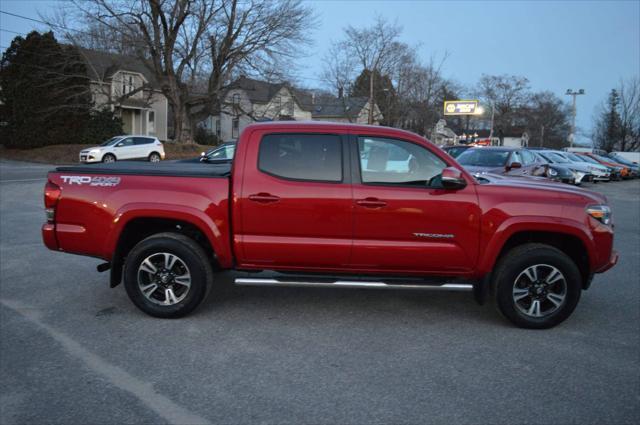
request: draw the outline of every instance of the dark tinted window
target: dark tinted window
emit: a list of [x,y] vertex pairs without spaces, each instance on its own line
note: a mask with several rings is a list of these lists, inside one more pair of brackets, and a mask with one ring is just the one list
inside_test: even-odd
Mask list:
[[154,139],[150,138],[142,137],[135,137],[134,140],[135,145],[140,145],[149,144],[153,143]]
[[280,135],[268,135],[263,138],[260,144],[259,155],[259,169],[270,174],[286,178],[308,180],[338,182],[342,181],[342,162],[341,141],[339,136],[331,135],[282,134]]
[[480,148],[473,148],[465,151],[456,158],[461,165],[474,166],[497,167],[506,165],[506,162],[510,154],[510,151],[505,151]]
[[425,185],[441,174],[446,165],[440,158],[425,148],[416,144],[397,140],[380,138],[360,137],[358,142],[360,159],[361,177],[363,183],[400,184]]

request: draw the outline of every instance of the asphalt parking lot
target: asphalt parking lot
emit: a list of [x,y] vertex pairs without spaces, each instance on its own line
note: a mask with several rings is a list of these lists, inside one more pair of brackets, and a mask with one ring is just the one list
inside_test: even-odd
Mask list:
[[544,331],[515,329],[490,306],[477,306],[470,294],[286,288],[227,288],[221,296],[211,296],[195,314],[181,320],[159,320],[144,315],[130,303],[122,286],[109,290],[108,275],[94,270],[100,260],[48,251],[41,243],[40,227],[44,219],[42,191],[48,166],[0,161],[0,423],[110,424],[115,423],[422,423],[613,423],[640,423],[640,180],[588,186],[607,195],[612,206],[616,225],[616,248],[621,254],[619,264],[607,274],[598,275],[571,318],[557,328]]

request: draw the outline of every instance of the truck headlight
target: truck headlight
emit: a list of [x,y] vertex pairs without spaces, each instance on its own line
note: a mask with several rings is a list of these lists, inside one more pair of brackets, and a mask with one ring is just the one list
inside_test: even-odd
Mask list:
[[605,205],[594,205],[587,207],[586,211],[590,216],[604,224],[609,225],[611,221],[611,210],[609,206]]

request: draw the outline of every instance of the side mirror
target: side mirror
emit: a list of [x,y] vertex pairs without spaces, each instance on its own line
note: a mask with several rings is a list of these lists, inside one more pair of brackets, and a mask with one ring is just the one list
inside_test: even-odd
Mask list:
[[441,180],[443,189],[456,190],[463,189],[467,184],[466,180],[463,177],[462,172],[458,169],[454,167],[448,167],[443,169]]
[[513,162],[506,167],[507,171],[508,171],[512,169],[517,169],[522,168],[522,164],[518,162]]
[[200,161],[202,162],[206,162],[208,161],[208,157],[206,156],[206,152],[201,152],[200,157]]
[[116,144],[115,147],[121,147],[125,144],[122,142],[120,142]]

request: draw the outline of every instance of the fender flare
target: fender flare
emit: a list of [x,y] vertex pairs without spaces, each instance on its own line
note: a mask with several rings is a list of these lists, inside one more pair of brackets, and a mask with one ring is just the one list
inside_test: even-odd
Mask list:
[[489,238],[486,244],[486,248],[479,259],[478,266],[479,272],[484,275],[490,273],[493,269],[503,248],[508,240],[517,233],[524,232],[533,232],[556,233],[577,237],[585,247],[589,262],[590,269],[593,269],[596,259],[596,254],[595,243],[586,225],[578,222],[548,217],[533,217],[522,216],[510,218],[501,223],[499,226]]
[[132,220],[142,218],[161,218],[186,222],[194,226],[202,232],[208,240],[213,249],[220,266],[226,269],[232,265],[232,257],[228,243],[211,217],[195,208],[170,204],[158,203],[144,203],[129,203],[122,207],[114,214],[115,218],[111,223],[103,250],[106,257],[110,258],[116,250],[119,239],[125,226]]

